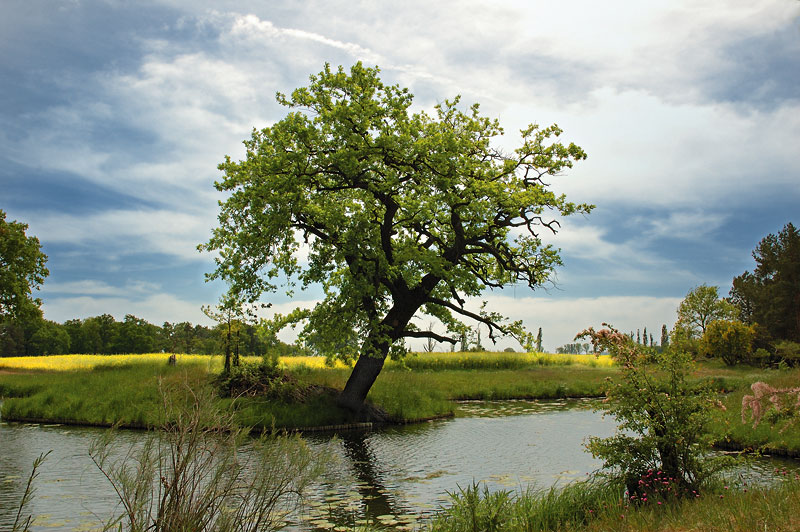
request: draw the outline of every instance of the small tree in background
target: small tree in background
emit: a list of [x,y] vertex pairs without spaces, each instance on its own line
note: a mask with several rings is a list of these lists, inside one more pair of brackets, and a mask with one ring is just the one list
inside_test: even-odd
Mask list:
[[207,306],[200,307],[205,315],[217,322],[223,335],[224,357],[224,373],[230,372],[232,366],[237,367],[240,363],[239,350],[241,329],[244,323],[255,318],[255,313],[253,309],[247,307],[241,298],[231,291],[220,297],[220,301],[215,307]]
[[539,326],[536,341],[536,348],[537,352],[542,352],[543,348],[542,345],[543,337],[542,328],[540,327]]
[[37,309],[41,304],[40,299],[31,297],[33,290],[38,290],[49,272],[45,265],[48,257],[43,253],[38,239],[33,236],[27,236],[25,232],[28,228],[27,224],[15,221],[7,222],[5,212],[0,209],[0,321],[9,318],[25,318],[33,309]]
[[747,360],[752,351],[752,344],[755,333],[754,328],[738,321],[729,321],[717,320],[708,325],[700,343],[701,352],[709,357],[720,357],[727,365],[731,366]]
[[[429,336],[423,345],[423,350],[426,352],[432,352],[436,345],[436,343],[432,336]],[[433,322],[430,322],[426,330],[429,332],[433,332]]]
[[712,321],[721,320],[730,320],[738,318],[738,309],[731,303],[719,297],[718,287],[702,284],[689,291],[684,299],[680,304],[678,310],[678,322],[675,326],[685,329],[690,338],[700,338],[705,332],[706,328]]
[[669,335],[668,330],[666,324],[662,325],[661,333],[661,337],[660,344],[662,348],[665,348],[669,346]]

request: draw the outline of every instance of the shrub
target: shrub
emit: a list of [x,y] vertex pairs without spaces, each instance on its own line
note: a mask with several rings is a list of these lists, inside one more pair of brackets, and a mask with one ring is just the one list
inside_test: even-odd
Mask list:
[[297,382],[296,378],[283,372],[274,365],[262,362],[258,364],[244,363],[237,366],[232,366],[230,370],[219,374],[215,380],[220,396],[234,398],[247,396],[252,397],[257,396],[286,401],[301,402],[305,396],[305,388]]
[[789,366],[796,366],[800,365],[800,343],[799,343],[786,340],[775,343],[775,356],[778,360],[783,362]]
[[283,527],[283,518],[309,485],[323,470],[331,454],[329,450],[315,456],[299,436],[275,435],[248,441],[248,453],[239,452],[250,431],[233,425],[231,414],[216,409],[212,390],[184,388],[167,392],[161,388],[165,421],[160,432],[154,433],[141,445],[131,447],[121,454],[115,449],[118,441],[113,429],[93,443],[89,455],[116,490],[123,514],[113,519],[104,528],[143,532],[195,531],[246,532],[277,530]]
[[[604,468],[611,471],[610,475],[624,484],[632,501],[639,501],[646,497],[650,488],[647,484],[654,474],[668,484],[669,490],[659,496],[679,497],[694,494],[709,476],[727,465],[728,460],[708,456],[711,444],[706,428],[710,420],[710,406],[719,404],[708,384],[692,383],[686,378],[692,367],[691,355],[671,349],[656,354],[646,353],[627,336],[608,326],[598,332],[591,328],[580,334],[579,338],[589,337],[598,351],[608,350],[621,366],[621,378],[617,381],[610,381],[606,392],[605,411],[617,419],[621,431],[609,438],[590,438],[587,447],[593,455],[604,460]],[[649,365],[647,359],[655,359]]]
[[763,382],[759,381],[751,385],[752,395],[745,395],[742,399],[742,422],[746,424],[748,413],[753,422],[753,428],[757,427],[763,418],[767,418],[773,425],[780,420],[789,420],[780,431],[785,429],[800,417],[800,387],[790,388],[775,388]]
[[755,333],[753,328],[738,321],[731,321],[717,320],[709,324],[701,340],[700,351],[710,357],[720,357],[727,365],[732,366],[748,359],[752,349],[752,344]]

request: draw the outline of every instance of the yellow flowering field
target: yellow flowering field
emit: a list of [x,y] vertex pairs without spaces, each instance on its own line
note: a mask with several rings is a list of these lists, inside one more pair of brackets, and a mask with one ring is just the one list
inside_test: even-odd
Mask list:
[[[150,353],[146,354],[133,354],[99,355],[81,354],[38,356],[4,357],[0,358],[0,368],[23,370],[52,371],[66,371],[90,369],[100,365],[106,366],[123,365],[142,363],[167,363],[170,353]],[[214,356],[187,354],[176,354],[177,364],[205,364],[211,370],[219,370],[223,364],[223,358],[219,356]],[[280,364],[287,368],[306,366],[310,368],[326,368],[325,359],[321,357],[302,356],[300,357],[280,357]],[[241,357],[245,362],[259,362],[261,357]],[[350,367],[338,360],[335,367],[344,368]]]
[[450,369],[509,369],[542,366],[571,366],[610,367],[615,364],[609,354],[596,356],[592,354],[575,355],[569,354],[498,352],[433,352],[431,353],[412,353],[402,362],[389,361],[387,365],[398,364],[404,364],[413,369],[445,370]]
[[[0,368],[29,370],[66,371],[90,369],[100,365],[109,366],[159,362],[166,364],[170,353],[149,353],[143,354],[99,355],[83,354],[40,356],[6,357],[0,359]],[[177,363],[207,364],[211,368],[222,367],[222,361],[220,357],[212,357],[201,355],[176,354]]]
[[[609,355],[596,356],[589,354],[580,355],[537,353],[485,353],[412,353],[406,361],[407,366],[431,369],[459,369],[483,367],[488,369],[512,361],[517,365],[548,366],[581,365],[596,367],[610,367],[615,364]],[[43,371],[66,371],[91,369],[99,365],[110,366],[143,363],[167,363],[170,353],[151,353],[145,354],[99,355],[78,354],[43,356],[11,357],[0,358],[0,369],[34,370]],[[280,357],[280,366],[289,369],[304,366],[313,369],[323,369],[328,368],[323,357],[308,356]],[[178,364],[189,364],[206,365],[211,371],[220,370],[224,361],[221,356],[215,356],[184,354],[176,354]],[[351,367],[341,361],[336,361],[334,368],[345,369]],[[260,357],[242,357],[247,362],[260,362]],[[388,360],[387,367],[402,365],[404,363]]]

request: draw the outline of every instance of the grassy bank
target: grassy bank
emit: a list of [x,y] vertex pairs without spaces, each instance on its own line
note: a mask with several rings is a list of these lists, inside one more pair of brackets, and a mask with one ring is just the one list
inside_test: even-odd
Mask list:
[[[159,423],[158,383],[161,378],[169,387],[184,379],[200,384],[209,382],[222,366],[222,358],[191,355],[177,355],[177,366],[166,365],[168,354],[95,356],[88,355],[0,358],[0,397],[4,397],[2,415],[5,420],[38,420],[50,422],[106,425],[119,422],[129,426],[152,426]],[[410,356],[401,361],[388,361],[368,397],[369,401],[385,410],[394,421],[405,422],[457,414],[456,399],[545,399],[601,396],[606,379],[617,372],[607,357],[512,353],[423,353]],[[800,380],[800,370],[785,371],[765,370],[745,366],[727,367],[718,362],[703,362],[697,367],[696,378],[714,379],[716,387],[730,392],[723,399],[727,409],[719,411],[712,431],[723,445],[800,455],[800,424],[787,414],[769,416],[756,428],[741,421],[741,401],[754,381],[764,381],[778,387],[795,386]],[[333,405],[331,393],[343,387],[351,369],[340,363],[335,367],[327,367],[323,358],[315,357],[293,357],[280,360],[280,364],[296,381],[298,386],[324,388],[328,393],[311,394],[302,401],[280,400],[246,397],[233,401],[241,423],[258,427],[297,428],[347,424],[358,420]]]
[[800,411],[796,404],[777,409],[772,406],[767,399],[762,400],[766,411],[760,422],[755,427],[750,411],[746,412],[743,420],[742,411],[742,400],[745,395],[753,394],[749,385],[757,381],[764,382],[776,388],[794,388],[800,384],[800,368],[790,370],[774,370],[753,374],[746,386],[742,386],[726,396],[723,401],[726,408],[717,415],[712,430],[720,446],[734,450],[754,450],[768,454],[776,454],[800,458]]
[[786,476],[776,479],[776,483],[770,487],[753,487],[720,481],[710,486],[695,498],[676,500],[653,500],[648,503],[633,505],[627,502],[618,488],[597,482],[575,483],[561,490],[530,491],[520,494],[486,492],[474,487],[460,492],[453,497],[453,505],[441,513],[429,526],[430,532],[493,531],[513,532],[520,531],[591,531],[691,531],[750,532],[759,530],[780,531],[792,531],[800,529],[800,479]]
[[[104,425],[120,422],[128,426],[151,426],[159,423],[158,384],[160,378],[170,387],[183,379],[199,384],[208,383],[221,368],[221,358],[178,354],[176,366],[167,365],[168,354],[98,356],[84,355],[1,358],[0,397],[5,397],[1,413],[4,419]],[[601,395],[603,380],[615,371],[607,357],[512,353],[431,353],[412,355],[401,361],[388,361],[367,399],[386,411],[394,422],[407,422],[454,414],[456,399],[502,399],[511,398],[544,399]],[[220,400],[232,404],[242,424],[260,427],[298,428],[346,424],[356,421],[350,414],[334,407],[330,394],[310,394],[304,401],[283,401],[252,397]],[[279,363],[301,388],[343,389],[351,369],[342,364],[330,367],[320,357],[288,357]]]

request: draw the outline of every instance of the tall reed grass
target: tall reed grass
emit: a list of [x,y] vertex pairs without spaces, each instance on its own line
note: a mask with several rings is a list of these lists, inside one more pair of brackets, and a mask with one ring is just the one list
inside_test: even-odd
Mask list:
[[491,492],[474,484],[451,495],[453,505],[440,511],[427,528],[429,532],[533,532],[538,531],[581,532],[631,531],[670,532],[680,531],[735,532],[773,531],[786,532],[800,530],[800,478],[779,474],[776,483],[769,487],[730,483],[720,479],[710,485],[698,497],[644,504],[631,504],[623,495],[622,488],[595,480],[571,484],[562,489],[530,490],[521,493]]

